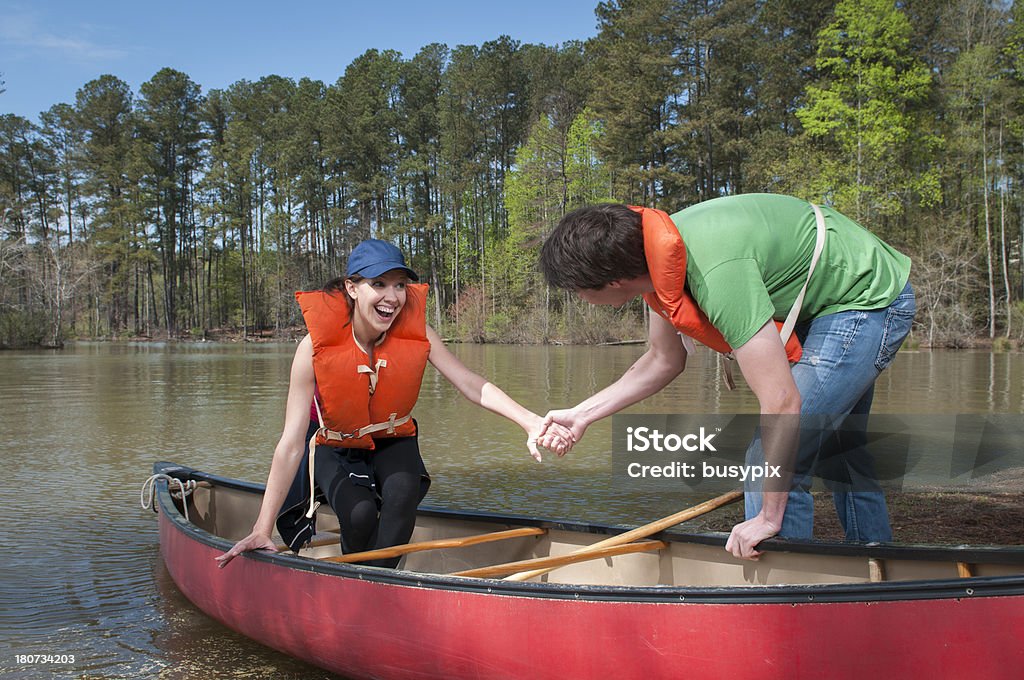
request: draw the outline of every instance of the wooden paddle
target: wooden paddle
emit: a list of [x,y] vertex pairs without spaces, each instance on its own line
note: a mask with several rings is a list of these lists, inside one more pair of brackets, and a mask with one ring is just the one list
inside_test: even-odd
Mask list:
[[[583,554],[611,546],[623,545],[652,535],[682,522],[690,520],[727,504],[737,501],[743,497],[743,491],[734,490],[666,517],[575,551],[571,554]],[[547,573],[562,565],[557,565],[513,574],[503,579],[513,581],[524,581]]]
[[518,571],[522,569],[536,569],[544,573],[566,565],[607,557],[640,552],[659,550],[665,549],[669,545],[663,541],[649,540],[599,548],[593,547],[584,552],[578,552],[552,557],[535,558],[485,567],[455,572],[451,575],[468,577],[485,578],[492,578]]
[[345,563],[359,562],[371,560],[392,558],[415,552],[436,549],[465,547],[473,545],[519,537],[544,535],[547,530],[539,527],[523,527],[520,528],[458,538],[439,539],[406,544],[379,549],[321,558],[325,561]]

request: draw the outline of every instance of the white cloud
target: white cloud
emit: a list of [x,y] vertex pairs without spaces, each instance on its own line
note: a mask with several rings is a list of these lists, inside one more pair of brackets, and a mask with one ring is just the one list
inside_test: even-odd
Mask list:
[[[0,44],[12,48],[35,53],[43,53],[81,60],[98,61],[123,58],[128,55],[128,50],[117,46],[100,44],[89,39],[90,28],[81,25],[78,30],[82,35],[61,35],[46,28],[40,20],[37,14],[24,11],[14,11],[5,15],[0,23]],[[29,56],[22,53],[21,57]]]

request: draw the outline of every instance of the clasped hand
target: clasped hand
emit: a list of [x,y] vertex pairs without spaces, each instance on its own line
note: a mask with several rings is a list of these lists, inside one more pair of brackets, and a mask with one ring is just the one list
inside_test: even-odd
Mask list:
[[554,451],[560,457],[565,455],[584,434],[586,427],[575,415],[571,409],[549,411],[547,415],[542,419],[538,417],[527,441],[531,453],[536,460],[540,461],[541,457],[538,446]]
[[556,423],[548,423],[537,415],[528,433],[527,445],[531,455],[539,462],[543,459],[539,447],[553,451],[559,456],[563,456],[576,443],[570,430]]

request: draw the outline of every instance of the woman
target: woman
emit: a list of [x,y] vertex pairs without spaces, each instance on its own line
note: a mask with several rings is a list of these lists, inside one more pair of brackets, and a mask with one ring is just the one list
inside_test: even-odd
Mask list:
[[[540,461],[537,443],[563,454],[572,439],[565,427],[542,433],[543,420],[464,365],[425,322],[426,285],[410,285],[419,278],[407,265],[400,250],[388,242],[372,239],[361,242],[350,254],[345,278],[332,281],[321,291],[297,294],[309,333],[299,344],[292,364],[284,429],[274,453],[262,506],[252,532],[227,552],[215,558],[222,568],[243,551],[277,548],[270,534],[299,469],[309,439],[310,475],[340,519],[342,551],[350,553],[407,543],[414,529],[416,509],[430,484],[418,447],[415,422],[409,415],[417,396],[427,360],[468,399],[520,425],[528,434],[527,445],[532,455]],[[377,566],[397,567],[398,558],[367,563]],[[318,420],[309,426],[310,402]],[[316,506],[310,500],[308,517]]]

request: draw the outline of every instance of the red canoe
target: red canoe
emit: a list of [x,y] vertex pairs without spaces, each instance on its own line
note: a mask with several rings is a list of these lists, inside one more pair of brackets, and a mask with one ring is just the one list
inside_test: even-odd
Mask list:
[[[441,545],[474,543],[464,537],[520,529],[519,536],[484,543],[410,552],[397,571],[336,562],[338,539],[318,541],[302,553],[248,553],[220,571],[213,560],[249,531],[259,507],[263,488],[166,463],[157,463],[153,472],[196,483],[187,496],[189,521],[172,493],[179,483],[157,482],[161,552],[172,578],[188,599],[221,623],[261,643],[350,678],[538,679],[629,678],[1019,678],[1024,667],[1024,548],[868,546],[773,541],[757,564],[734,560],[723,551],[724,535],[663,532],[636,551],[567,565],[535,580],[523,582],[449,575],[455,572],[526,559],[566,554],[623,530],[533,519],[430,510],[421,512],[413,542],[447,540]],[[330,515],[320,519],[330,536]]]

